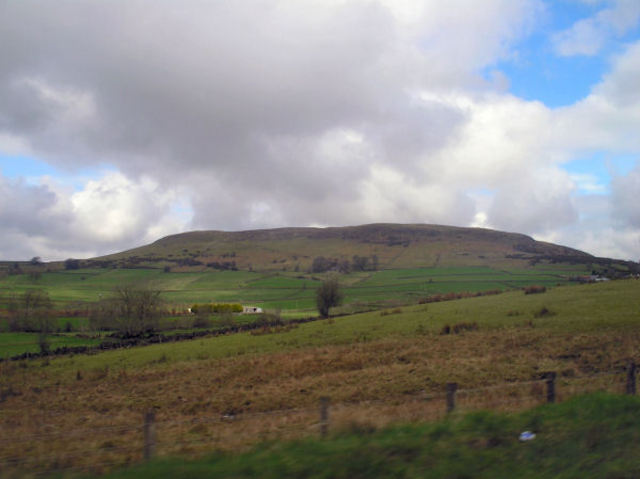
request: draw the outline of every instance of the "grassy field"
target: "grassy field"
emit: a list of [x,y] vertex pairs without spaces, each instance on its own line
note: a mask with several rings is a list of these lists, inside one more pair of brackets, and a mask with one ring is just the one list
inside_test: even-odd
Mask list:
[[[557,371],[560,401],[580,392],[601,389],[620,391],[624,388],[624,368],[628,360],[640,361],[640,281],[630,280],[572,287],[557,287],[542,294],[524,295],[520,290],[499,295],[396,308],[304,324],[294,328],[239,334],[106,352],[94,355],[0,363],[0,390],[4,396],[0,412],[0,442],[6,445],[2,458],[29,469],[78,466],[104,472],[112,465],[139,461],[141,448],[140,424],[142,413],[153,407],[158,418],[159,454],[166,456],[195,457],[213,450],[242,450],[260,440],[288,439],[316,434],[317,406],[320,396],[332,397],[332,427],[382,428],[395,423],[436,417],[444,411],[441,399],[446,382],[457,382],[461,389],[459,407],[462,411],[479,407],[518,409],[539,403],[545,392],[538,381],[545,371]],[[476,326],[459,334],[441,334],[444,327],[464,323]],[[223,415],[245,419],[222,421]]]
[[[0,358],[5,358],[21,354],[26,352],[35,353],[40,351],[37,333],[15,333],[4,333],[0,334]],[[100,339],[91,337],[79,337],[69,334],[55,334],[46,336],[51,350],[66,346],[85,346],[96,345],[100,343]]]
[[[142,269],[85,269],[45,273],[36,281],[25,275],[0,277],[0,306],[13,295],[18,295],[29,289],[45,289],[59,307],[77,308],[110,295],[115,287],[124,284],[145,284],[162,291],[165,301],[172,307],[185,308],[196,302],[237,302],[262,306],[267,309],[279,309],[288,311],[295,315],[306,315],[315,311],[315,291],[323,276],[293,273],[261,273],[245,271],[228,271],[191,273],[166,273],[160,270]],[[385,302],[417,302],[417,299],[431,294],[466,291],[474,292],[494,289],[507,290],[533,283],[547,285],[566,284],[569,277],[587,272],[567,267],[552,268],[548,266],[516,270],[502,270],[485,267],[433,268],[404,269],[354,273],[340,276],[349,303],[379,304]]]
[[[579,479],[612,477],[632,479],[640,476],[640,400],[636,397],[596,394],[577,398],[558,405],[547,405],[519,414],[501,414],[478,412],[429,424],[404,425],[380,430],[349,428],[337,432],[328,440],[308,439],[304,441],[263,444],[244,454],[217,454],[200,461],[162,460],[110,474],[109,478],[199,478],[203,477],[268,478],[298,477],[303,478],[488,478],[574,478]],[[533,441],[526,443],[518,441],[519,434],[527,429],[537,434]]]
[[[315,292],[324,276],[293,273],[261,273],[245,271],[166,273],[160,270],[142,269],[86,269],[45,273],[36,281],[26,275],[6,276],[0,280],[0,310],[7,307],[9,299],[32,289],[46,290],[62,316],[57,319],[58,332],[71,332],[90,333],[87,309],[91,303],[110,296],[117,286],[129,284],[144,284],[161,291],[168,310],[183,312],[194,302],[235,302],[259,306],[268,311],[275,312],[284,319],[316,316]],[[333,309],[334,315],[417,302],[421,298],[440,293],[459,292],[478,292],[492,290],[509,290],[532,284],[551,286],[568,283],[568,278],[577,274],[576,269],[539,267],[522,270],[500,270],[487,267],[432,268],[403,269],[353,273],[339,276],[345,293],[345,306]],[[4,338],[8,326],[0,319],[0,359],[19,354],[38,351],[38,334],[22,332],[21,341],[14,341],[11,336]],[[51,348],[76,345],[91,345],[97,342],[67,335],[53,337]],[[251,318],[237,317],[234,323],[241,324],[251,322]],[[64,316],[70,312],[77,316]]]

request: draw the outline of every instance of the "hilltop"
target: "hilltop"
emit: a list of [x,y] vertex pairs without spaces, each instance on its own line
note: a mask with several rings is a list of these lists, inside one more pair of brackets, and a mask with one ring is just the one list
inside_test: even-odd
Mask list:
[[526,235],[486,229],[419,224],[370,224],[359,226],[318,228],[308,227],[267,229],[231,232],[223,231],[194,231],[165,237],[145,246],[81,262],[80,267],[106,266],[130,268],[169,268],[176,270],[232,269],[262,271],[319,271],[334,269],[393,269],[427,267],[483,266],[498,267],[525,267],[544,263],[582,265],[584,270],[636,271],[639,266],[635,263],[596,257],[587,253],[564,246],[538,241]]

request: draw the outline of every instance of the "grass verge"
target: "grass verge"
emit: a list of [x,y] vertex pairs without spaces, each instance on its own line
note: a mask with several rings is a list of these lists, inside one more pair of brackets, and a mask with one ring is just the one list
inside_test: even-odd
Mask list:
[[[219,453],[202,460],[192,461],[165,459],[118,471],[105,477],[112,478],[198,478],[202,477],[265,478],[299,477],[310,478],[544,478],[634,478],[640,475],[640,398],[599,393],[575,398],[561,404],[543,406],[517,414],[501,414],[478,412],[448,418],[440,422],[398,426],[377,431],[355,426],[342,430],[327,440],[309,440],[281,443],[263,443],[245,454]],[[536,438],[527,442],[519,442],[519,434],[525,430],[534,431]]]

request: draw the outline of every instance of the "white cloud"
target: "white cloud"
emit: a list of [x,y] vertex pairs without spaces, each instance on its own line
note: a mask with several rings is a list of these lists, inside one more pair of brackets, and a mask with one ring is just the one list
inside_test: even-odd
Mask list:
[[559,55],[564,56],[585,55],[590,56],[599,53],[610,38],[622,36],[637,25],[640,20],[640,3],[636,0],[618,0],[610,2],[612,7],[601,9],[592,17],[579,20],[566,30],[556,33],[553,38],[554,48]]
[[153,180],[145,179],[135,183],[118,173],[108,173],[101,178],[90,180],[81,191],[76,192],[46,177],[40,178],[38,185],[28,184],[21,180],[8,180],[0,175],[0,222],[3,226],[3,234],[0,240],[0,250],[6,259],[27,259],[36,255],[50,260],[71,257],[87,257],[145,244],[165,235],[186,229],[185,215],[177,215],[171,211],[176,192],[164,192]]
[[69,200],[74,220],[73,230],[90,241],[100,243],[133,242],[142,243],[155,239],[148,237],[147,229],[154,225],[155,232],[169,208],[174,195],[163,191],[156,182],[148,178],[143,178],[136,184],[119,173],[109,173],[98,180],[89,181],[83,190],[72,194]]
[[574,150],[604,150],[616,153],[638,154],[640,150],[640,137],[638,133],[640,126],[640,94],[637,87],[640,82],[640,41],[628,46],[623,53],[613,59],[611,71],[605,75],[602,81],[593,87],[589,96],[574,105],[556,110],[554,114],[554,127],[557,145]]
[[498,189],[488,213],[488,222],[499,229],[532,234],[542,234],[565,227],[576,222],[579,217],[571,197],[573,184],[565,171],[555,167],[533,169],[527,174],[517,178],[512,178],[509,182]]
[[578,189],[582,192],[588,194],[603,194],[607,192],[607,187],[603,184],[598,176],[594,174],[587,174],[589,173],[581,174],[576,173],[570,175],[571,180],[575,183]]
[[576,22],[570,29],[561,32],[555,35],[554,40],[555,48],[557,53],[562,56],[587,55],[595,55],[601,50],[608,36],[608,32],[600,26],[596,19],[590,18]]
[[555,240],[564,241],[570,240],[578,248],[584,251],[597,252],[598,256],[615,258],[640,262],[640,256],[638,253],[640,250],[640,229],[626,229],[622,230],[612,227],[606,227],[602,229],[585,230],[569,237],[556,236]]

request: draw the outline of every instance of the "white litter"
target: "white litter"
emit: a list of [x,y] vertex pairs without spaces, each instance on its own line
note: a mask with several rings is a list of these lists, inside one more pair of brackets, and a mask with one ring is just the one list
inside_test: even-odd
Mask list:
[[534,439],[535,439],[536,435],[530,431],[525,431],[520,434],[519,439],[521,442],[530,441]]

